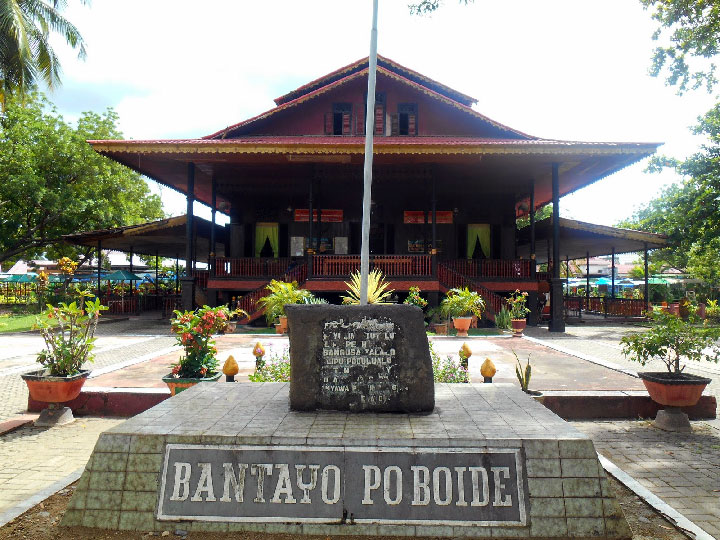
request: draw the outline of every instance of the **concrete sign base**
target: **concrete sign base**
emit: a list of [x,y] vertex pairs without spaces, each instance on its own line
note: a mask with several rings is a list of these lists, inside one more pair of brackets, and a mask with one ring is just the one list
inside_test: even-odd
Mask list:
[[435,410],[430,414],[354,413],[334,411],[299,412],[289,409],[287,383],[198,385],[102,434],[63,518],[63,525],[129,530],[250,531],[294,534],[520,538],[631,538],[630,530],[611,492],[591,440],[510,384],[435,384]]

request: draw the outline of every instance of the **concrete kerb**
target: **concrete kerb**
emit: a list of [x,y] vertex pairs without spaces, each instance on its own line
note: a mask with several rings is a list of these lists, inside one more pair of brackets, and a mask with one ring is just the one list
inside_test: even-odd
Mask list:
[[9,509],[0,515],[0,528],[30,509],[69,485],[79,479],[84,471],[85,467],[78,469],[44,489],[39,491],[30,497]]
[[683,531],[691,535],[697,540],[716,540],[714,537],[705,531],[651,492],[628,474],[623,471],[609,460],[600,454],[597,455],[605,471],[633,492],[639,497]]

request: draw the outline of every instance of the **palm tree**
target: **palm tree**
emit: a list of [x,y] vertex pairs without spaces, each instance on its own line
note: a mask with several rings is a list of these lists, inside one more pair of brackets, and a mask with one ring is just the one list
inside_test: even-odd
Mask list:
[[[0,0],[0,106],[4,107],[6,96],[14,92],[21,95],[35,86],[41,79],[51,90],[60,84],[60,65],[57,57],[49,42],[50,33],[54,32],[62,35],[71,47],[78,50],[78,56],[83,59],[86,54],[85,44],[77,28],[59,13],[67,4],[67,0]],[[80,0],[86,4],[90,0]]]

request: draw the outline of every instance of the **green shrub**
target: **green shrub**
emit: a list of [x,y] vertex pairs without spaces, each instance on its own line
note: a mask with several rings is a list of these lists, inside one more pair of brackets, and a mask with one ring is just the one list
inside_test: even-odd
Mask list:
[[443,360],[434,350],[432,342],[429,342],[430,353],[432,358],[433,376],[435,382],[440,383],[469,383],[469,374],[467,369],[462,365],[460,360],[456,361],[450,356]]
[[266,361],[265,359],[261,369],[256,369],[254,373],[248,376],[251,382],[290,382],[290,366],[289,353],[286,348],[281,355],[273,354]]

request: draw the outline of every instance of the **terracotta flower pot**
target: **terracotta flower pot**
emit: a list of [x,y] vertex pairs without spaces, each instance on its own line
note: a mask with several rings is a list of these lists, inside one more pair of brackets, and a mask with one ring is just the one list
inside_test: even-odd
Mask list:
[[44,369],[20,375],[26,383],[32,400],[50,403],[62,403],[70,401],[78,397],[85,382],[90,373],[90,370],[83,370],[75,375],[67,377],[47,376],[43,375]]
[[468,337],[468,331],[470,327],[472,321],[472,317],[453,317],[453,322],[454,326],[457,331],[457,337]]
[[171,392],[171,396],[174,396],[182,391],[199,383],[210,382],[214,382],[220,379],[222,373],[219,372],[212,376],[204,378],[175,378],[170,374],[162,378],[163,382],[165,382]]
[[287,316],[279,316],[278,321],[279,319],[279,327],[281,331],[277,333],[283,333],[283,334],[287,332]]
[[521,337],[525,328],[527,324],[526,319],[512,319],[511,321],[513,333],[513,337]]
[[639,372],[638,375],[642,380],[650,396],[656,403],[671,407],[683,407],[696,405],[704,389],[711,379],[683,373],[678,374],[666,372]]
[[435,323],[432,325],[434,332],[438,335],[447,335],[448,333],[448,327],[447,323]]

